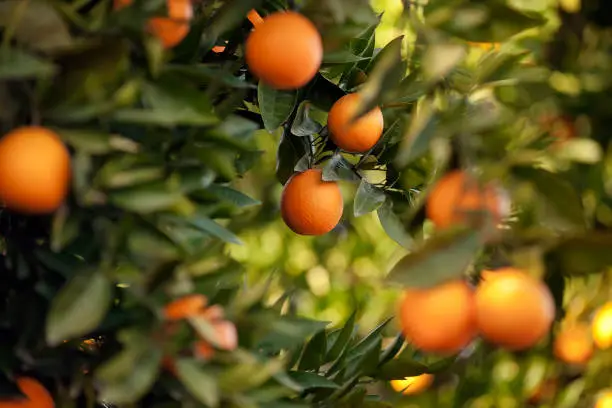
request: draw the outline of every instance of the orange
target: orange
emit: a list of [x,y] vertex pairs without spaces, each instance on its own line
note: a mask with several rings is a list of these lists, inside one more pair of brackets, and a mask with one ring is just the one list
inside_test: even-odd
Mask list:
[[218,54],[224,52],[226,48],[225,46],[215,46],[212,48],[212,52]]
[[556,336],[553,348],[555,357],[564,362],[572,364],[584,364],[589,360],[593,353],[593,342],[591,336],[590,327],[584,324],[576,324],[576,325],[565,328]]
[[598,348],[603,349],[609,349],[612,345],[612,301],[602,306],[595,314],[592,325],[592,333],[593,339]]
[[447,282],[431,288],[421,289],[406,289],[400,305],[399,316],[401,328],[406,339],[423,351],[444,354],[450,354],[455,353],[467,346],[476,334],[473,292],[466,282],[459,280]]
[[200,294],[191,294],[193,295],[188,295],[173,301],[167,304],[164,309],[164,315],[167,320],[179,320],[195,316],[201,312],[204,307],[205,309],[207,302],[207,298]]
[[[193,17],[193,8],[191,0],[168,0],[167,5],[168,17],[154,17],[150,19],[147,28],[150,33],[161,41],[164,48],[171,48],[177,45],[186,37],[190,30],[190,22]],[[114,8],[119,9],[131,4],[133,0],[114,0]]]
[[427,199],[426,212],[429,219],[440,229],[463,224],[469,224],[483,215],[490,215],[495,226],[509,213],[508,203],[504,193],[491,184],[482,185],[465,171],[455,170],[442,177],[433,188]]
[[252,9],[247,15],[248,20],[252,23],[255,27],[261,24],[264,20],[256,10]]
[[608,389],[603,391],[598,395],[597,400],[595,407],[596,408],[612,408],[612,389]]
[[67,149],[57,134],[46,128],[34,126],[17,128],[5,135],[0,141],[0,200],[10,209],[24,213],[35,214],[51,213],[57,209],[65,199],[68,193],[71,175],[70,156]]
[[406,377],[405,379],[398,380],[394,380],[390,381],[390,385],[396,392],[400,392],[405,395],[415,395],[420,393],[424,391],[433,383],[434,377],[432,374],[422,374],[422,375],[410,377]]
[[294,174],[285,185],[281,197],[281,214],[284,221],[291,230],[302,235],[322,235],[332,230],[341,219],[343,211],[343,199],[338,184],[333,181],[323,181],[321,169],[310,169],[303,172]]
[[323,48],[321,36],[312,22],[300,14],[293,12],[276,12],[263,19],[250,34],[246,42],[245,55],[247,65],[252,74],[273,88],[284,90],[301,88],[309,82],[317,73],[321,64],[323,56]]
[[327,125],[330,133],[330,138],[339,148],[345,151],[355,153],[365,153],[377,144],[383,132],[384,124],[383,114],[379,107],[375,107],[370,111],[364,115],[357,118],[354,116],[359,106],[361,97],[358,93],[352,93],[344,96],[336,101],[329,112]]
[[54,408],[55,406],[53,399],[45,387],[36,379],[28,377],[19,377],[16,382],[21,392],[25,395],[25,399],[16,398],[12,399],[4,399],[0,400],[0,408]]
[[482,280],[476,290],[475,300],[476,306],[476,315],[478,328],[484,338],[493,343],[511,350],[521,350],[533,346],[547,334],[554,319],[555,313],[555,307],[553,298],[547,286],[538,280],[527,275],[514,268],[505,268],[494,273],[495,278]]

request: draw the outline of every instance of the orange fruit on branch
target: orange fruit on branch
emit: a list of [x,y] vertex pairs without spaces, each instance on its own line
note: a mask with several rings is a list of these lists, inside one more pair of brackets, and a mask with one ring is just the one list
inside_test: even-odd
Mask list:
[[376,145],[382,135],[384,126],[384,120],[382,112],[379,107],[375,107],[371,110],[358,118],[354,116],[360,104],[361,96],[357,93],[352,93],[344,96],[336,101],[329,112],[327,125],[330,133],[331,140],[341,149],[348,152],[357,153],[362,153],[366,152]]
[[321,36],[312,22],[300,14],[293,12],[276,12],[263,19],[250,34],[246,42],[245,51],[246,62],[250,71],[261,80],[273,88],[284,90],[297,89],[307,84],[317,73],[321,64],[323,56],[323,48]]
[[411,377],[407,377],[403,379],[394,380],[390,381],[390,385],[396,392],[400,392],[404,395],[414,395],[419,394],[426,390],[432,384],[434,380],[434,375],[425,373],[421,375]]
[[427,198],[426,211],[428,218],[440,229],[447,228],[452,226],[470,224],[476,222],[481,222],[482,218],[489,218],[493,225],[497,225],[509,212],[509,203],[503,191],[491,184],[482,185],[474,178],[465,171],[455,170],[442,177],[435,185]]
[[565,328],[557,334],[554,343],[554,355],[561,361],[572,364],[584,364],[591,358],[594,349],[593,345],[593,341],[591,337],[590,327],[584,324],[577,324],[573,326]]
[[54,408],[55,406],[53,399],[47,389],[36,379],[28,377],[19,377],[16,382],[20,390],[25,396],[25,398],[15,398],[7,399],[5,398],[0,400],[0,408]]
[[184,319],[198,315],[207,306],[207,299],[204,295],[198,294],[191,294],[193,295],[188,295],[175,300],[167,304],[164,309],[164,315],[167,320],[179,320]]
[[67,149],[58,135],[47,128],[35,126],[17,128],[5,135],[0,141],[0,201],[13,210],[30,214],[42,214],[54,212],[62,203],[68,194],[71,175],[70,156]]
[[473,292],[466,282],[459,280],[447,282],[431,288],[417,289],[411,288],[404,291],[403,298],[400,305],[399,318],[402,331],[407,340],[411,342],[422,351],[444,354],[451,354],[459,351],[469,344],[476,334],[475,315]]
[[[167,16],[161,17],[154,17],[149,20],[147,27],[148,32],[160,40],[164,48],[171,48],[177,45],[186,37],[190,30],[190,22],[193,17],[193,8],[191,0],[167,0]],[[114,8],[117,10],[132,4],[133,0],[114,0]]]
[[505,268],[493,272],[494,276],[481,281],[476,290],[475,297],[477,326],[484,339],[510,350],[521,350],[531,347],[543,339],[548,332],[555,316],[555,306],[553,298],[547,286],[538,280],[514,268]]
[[593,339],[598,348],[604,350],[610,348],[612,345],[612,302],[608,302],[596,311],[592,324],[592,333]]
[[291,230],[302,235],[322,235],[332,230],[341,219],[343,211],[343,201],[339,186],[335,181],[323,181],[321,169],[310,169],[303,172],[294,174],[285,184],[281,197],[281,214],[284,221]]

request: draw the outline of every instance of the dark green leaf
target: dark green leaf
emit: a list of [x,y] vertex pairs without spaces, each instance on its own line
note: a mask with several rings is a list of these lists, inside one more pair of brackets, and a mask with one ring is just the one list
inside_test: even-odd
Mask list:
[[190,359],[181,359],[176,362],[177,370],[177,374],[180,380],[191,394],[208,407],[214,408],[219,406],[220,400],[219,390],[217,385],[217,381],[214,375],[203,370],[199,363]]
[[295,166],[306,154],[310,154],[310,147],[308,138],[302,138],[293,136],[289,130],[285,129],[282,136],[277,152],[276,175],[278,180],[283,184],[295,173]]
[[213,184],[208,187],[207,191],[211,193],[220,199],[227,201],[241,208],[245,208],[253,206],[260,205],[261,203],[260,201],[252,198],[243,193],[228,186]]
[[412,248],[413,240],[406,230],[401,220],[393,211],[393,202],[389,198],[378,208],[377,213],[380,222],[387,235],[401,246],[407,249]]
[[313,389],[318,388],[335,389],[339,388],[339,385],[321,375],[311,372],[307,372],[301,371],[299,372],[289,372],[289,377],[296,382],[305,390]]
[[433,99],[425,99],[414,107],[410,123],[402,140],[399,151],[395,158],[395,163],[401,170],[409,164],[426,153],[433,139],[440,131],[438,125],[438,118],[433,103]]
[[141,213],[150,213],[168,209],[177,204],[185,199],[182,193],[178,191],[171,191],[164,183],[157,183],[155,184],[118,191],[109,194],[109,200],[115,205],[130,211]]
[[54,346],[59,344],[66,340],[81,336],[95,329],[100,323],[106,314],[110,305],[111,297],[111,285],[103,273],[98,272],[94,273],[81,272],[74,275],[70,281],[61,289],[52,302],[47,318],[46,329],[46,340],[49,345]]
[[384,191],[374,186],[364,179],[362,179],[354,199],[354,215],[357,217],[370,213],[380,207],[386,198]]
[[297,91],[281,91],[268,86],[260,81],[258,88],[258,102],[263,122],[265,127],[269,132],[273,132],[289,118],[297,102]]
[[325,328],[328,323],[324,322],[301,318],[296,317],[284,316],[275,319],[271,322],[269,322],[270,316],[262,315],[260,324],[267,328],[267,334],[259,342],[257,347],[266,349],[275,350],[290,348],[297,344],[302,343],[304,339]]
[[549,251],[546,256],[549,260],[554,261],[554,266],[560,269],[562,273],[568,276],[578,276],[598,273],[608,268],[612,263],[612,251],[610,250],[612,243],[612,236],[608,234],[599,232],[597,233],[592,232],[588,234],[572,237],[563,240],[556,246]]
[[195,216],[189,217],[184,220],[194,227],[212,235],[226,242],[242,245],[242,241],[233,233],[213,220],[207,217],[203,214],[196,214]]
[[467,230],[458,231],[454,230],[439,234],[427,240],[423,245],[401,259],[392,269],[386,279],[390,282],[404,286],[421,288],[434,286],[448,280],[460,278],[463,274],[482,246],[481,233],[477,231]]
[[309,101],[303,101],[299,106],[294,120],[291,127],[291,133],[296,136],[302,137],[303,136],[311,136],[315,134],[320,132],[323,127],[322,125],[310,118],[309,113],[311,107]]
[[324,363],[324,359],[327,349],[327,343],[326,332],[323,330],[313,336],[304,349],[298,367],[299,370],[318,370],[320,366]]
[[343,327],[335,338],[333,342],[329,341],[328,343],[329,349],[326,357],[326,361],[331,361],[335,360],[340,357],[340,356],[349,343],[352,338],[355,331],[356,313],[357,312],[353,312]]
[[55,65],[25,52],[21,50],[8,48],[0,50],[0,80],[11,80],[36,77],[47,77],[53,75],[57,69]]
[[353,165],[346,160],[340,153],[336,153],[323,168],[322,179],[326,181],[336,181],[340,180],[353,181],[359,181],[362,179],[360,177],[353,168]]

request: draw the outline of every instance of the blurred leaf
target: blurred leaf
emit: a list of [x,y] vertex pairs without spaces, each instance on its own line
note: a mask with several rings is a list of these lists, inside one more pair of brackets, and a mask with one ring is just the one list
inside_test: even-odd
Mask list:
[[438,81],[448,75],[452,69],[456,67],[462,60],[466,54],[465,47],[455,44],[432,44],[427,48],[423,57],[422,66],[423,74],[425,79],[432,82]]
[[448,280],[459,278],[463,274],[482,246],[480,232],[471,230],[454,230],[440,233],[424,242],[420,247],[404,257],[393,267],[387,278],[388,282],[404,286],[421,288],[434,286]]
[[297,102],[297,91],[281,91],[270,87],[260,81],[258,88],[258,102],[260,109],[263,122],[265,127],[268,132],[273,132],[289,118]]
[[106,314],[110,305],[111,297],[111,286],[103,273],[89,273],[81,272],[73,276],[70,280],[58,293],[51,304],[47,319],[46,330],[46,340],[49,345],[55,346],[66,340],[81,336],[95,329],[100,323]]
[[184,200],[183,194],[179,191],[171,191],[164,183],[156,183],[148,185],[136,187],[119,191],[113,192],[109,196],[110,201],[115,205],[130,211],[141,213],[150,213],[171,208],[174,205]]
[[212,184],[206,190],[211,193],[217,197],[223,200],[230,202],[238,207],[243,208],[259,205],[262,203],[258,200],[254,199],[239,191],[232,188],[232,187],[216,184]]
[[477,73],[478,78],[477,79],[478,83],[483,84],[509,79],[513,73],[513,71],[516,71],[519,63],[526,58],[527,52],[516,53],[518,54],[502,53],[490,53],[481,59]]
[[343,49],[332,52],[325,53],[322,63],[325,64],[341,64],[362,61],[367,59],[367,57],[363,57],[358,55],[353,54],[350,50]]
[[320,366],[324,363],[324,359],[327,349],[327,339],[325,330],[322,330],[311,338],[304,349],[298,367],[298,369],[302,371],[311,370],[318,370]]
[[378,208],[377,213],[380,222],[383,228],[388,235],[392,239],[401,246],[407,249],[413,248],[413,240],[406,230],[401,220],[393,211],[393,203],[388,197],[383,204]]
[[339,385],[321,375],[311,372],[297,371],[295,372],[290,372],[288,373],[291,379],[298,383],[304,390],[307,390],[317,388],[335,389],[339,388]]
[[206,28],[205,35],[209,41],[214,41],[225,32],[236,26],[243,21],[249,10],[259,7],[263,0],[231,0],[223,3],[221,8],[216,12]]
[[291,127],[291,133],[296,136],[302,137],[303,136],[311,136],[315,134],[320,132],[323,126],[309,117],[310,106],[310,102],[304,100],[299,106],[294,120]]
[[361,179],[361,182],[355,196],[354,203],[354,215],[357,217],[364,215],[376,210],[378,208],[385,202],[386,197],[383,190],[374,186],[364,179]]
[[284,369],[284,360],[277,358],[270,358],[261,362],[256,360],[251,355],[249,358],[245,358],[243,363],[239,363],[224,371],[218,376],[219,386],[222,391],[226,393],[235,393],[256,388],[267,382],[270,378]]
[[57,67],[51,63],[27,53],[22,50],[8,48],[3,48],[0,52],[0,80],[11,80],[35,77],[47,77],[56,73]]
[[568,276],[577,276],[598,273],[608,268],[612,263],[612,252],[610,250],[612,243],[612,235],[601,232],[591,232],[584,235],[580,235],[564,239],[556,246],[549,250],[546,255],[547,259],[551,260],[556,268],[560,268],[561,272]]
[[[194,227],[226,242],[242,245],[242,242],[235,234],[208,217],[201,213],[185,218],[185,221]],[[181,219],[177,218],[177,221]]]
[[319,321],[295,317],[285,316],[277,318],[270,322],[264,321],[270,317],[264,315],[260,324],[264,325],[268,333],[259,342],[257,346],[259,348],[274,350],[287,349],[303,342],[304,339],[325,328],[328,324],[328,322]]
[[341,154],[337,153],[336,152],[323,169],[322,178],[325,181],[336,181],[340,180],[351,181],[361,181],[360,177],[353,168],[353,165],[346,160]]
[[577,406],[583,394],[585,387],[585,381],[582,377],[572,382],[568,385],[559,393],[555,399],[555,408],[572,408]]
[[176,363],[178,377],[190,393],[206,406],[214,408],[219,406],[220,400],[219,390],[215,376],[203,370],[199,363],[193,360],[184,358],[178,360]]
[[386,380],[403,379],[407,377],[417,376],[428,372],[428,367],[420,362],[414,360],[414,352],[410,347],[406,347],[402,353],[401,353],[395,358],[380,367],[375,374],[375,377],[382,380]]
[[14,37],[17,41],[34,50],[48,53],[67,48],[72,45],[73,42],[67,25],[50,3],[39,1],[5,0],[0,3],[0,27],[6,28],[9,25],[15,25]]
[[401,142],[399,151],[395,158],[395,163],[401,170],[413,161],[426,153],[430,146],[431,142],[440,130],[437,125],[439,121],[432,99],[428,98],[423,100],[414,107],[410,123]]

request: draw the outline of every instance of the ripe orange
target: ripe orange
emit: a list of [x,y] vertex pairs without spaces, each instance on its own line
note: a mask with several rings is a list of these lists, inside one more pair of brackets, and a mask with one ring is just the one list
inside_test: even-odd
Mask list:
[[167,304],[164,309],[164,315],[167,320],[179,320],[194,316],[200,313],[207,304],[207,298],[200,294],[191,294],[193,295],[188,295],[173,301]]
[[612,301],[602,306],[595,314],[592,325],[592,333],[593,339],[598,348],[604,350],[612,347]]
[[271,87],[284,90],[300,88],[308,83],[317,73],[321,64],[323,56],[323,48],[321,36],[312,22],[300,14],[293,12],[276,12],[263,19],[250,34],[246,42],[245,55],[248,67],[253,74]]
[[212,52],[218,54],[224,52],[226,48],[225,46],[215,46],[212,48]]
[[248,20],[256,27],[265,21],[263,19],[258,12],[254,9],[251,9],[247,15]]
[[341,149],[348,152],[357,153],[367,152],[378,142],[382,134],[384,126],[384,121],[382,113],[379,107],[375,107],[370,111],[356,120],[354,116],[360,102],[360,95],[357,93],[351,93],[344,96],[336,101],[329,112],[327,125],[330,133],[331,140]]
[[506,268],[495,272],[494,278],[482,280],[477,288],[475,297],[477,324],[480,331],[484,338],[493,343],[511,350],[520,350],[533,346],[543,338],[549,330],[555,315],[555,307],[553,298],[548,288],[541,282],[513,268]]
[[482,185],[465,171],[455,170],[442,177],[433,188],[427,199],[426,210],[427,216],[437,227],[442,229],[460,224],[468,224],[472,221],[479,220],[484,215],[490,215],[495,226],[509,213],[508,202],[503,192],[490,184]]
[[[168,17],[154,17],[150,19],[147,28],[150,33],[161,41],[164,48],[171,48],[177,45],[186,37],[190,30],[190,22],[193,17],[193,8],[191,0],[168,0],[167,5]],[[114,0],[114,8],[118,10],[131,4],[133,0]]]
[[0,141],[0,200],[9,208],[16,211],[32,214],[41,214],[53,212],[62,204],[68,192],[71,177],[70,156],[67,149],[57,134],[46,128],[34,126],[17,128],[5,135]]
[[54,408],[55,406],[53,399],[45,387],[36,379],[28,377],[17,378],[17,385],[26,398],[27,399],[4,399],[0,400],[0,408]]
[[589,360],[593,353],[593,343],[590,331],[590,327],[584,324],[578,324],[564,329],[556,336],[554,343],[554,354],[561,361],[572,364],[584,364]]
[[400,392],[405,395],[415,395],[420,393],[424,391],[433,383],[434,377],[432,374],[426,374],[428,373],[417,376],[409,377],[399,380],[394,380],[390,381],[390,385],[396,392]]
[[612,408],[612,389],[602,391],[597,398],[597,402],[596,403],[595,408]]
[[281,198],[281,215],[288,227],[295,232],[302,235],[322,235],[332,230],[341,219],[343,211],[343,199],[338,184],[332,181],[323,181],[321,169],[310,169],[303,172],[294,174],[287,182],[284,187]]
[[400,323],[404,336],[418,348],[424,351],[445,354],[451,354],[459,351],[470,343],[476,332],[473,292],[466,282],[460,280],[447,282],[432,288],[422,289],[406,289],[400,305],[399,315]]

